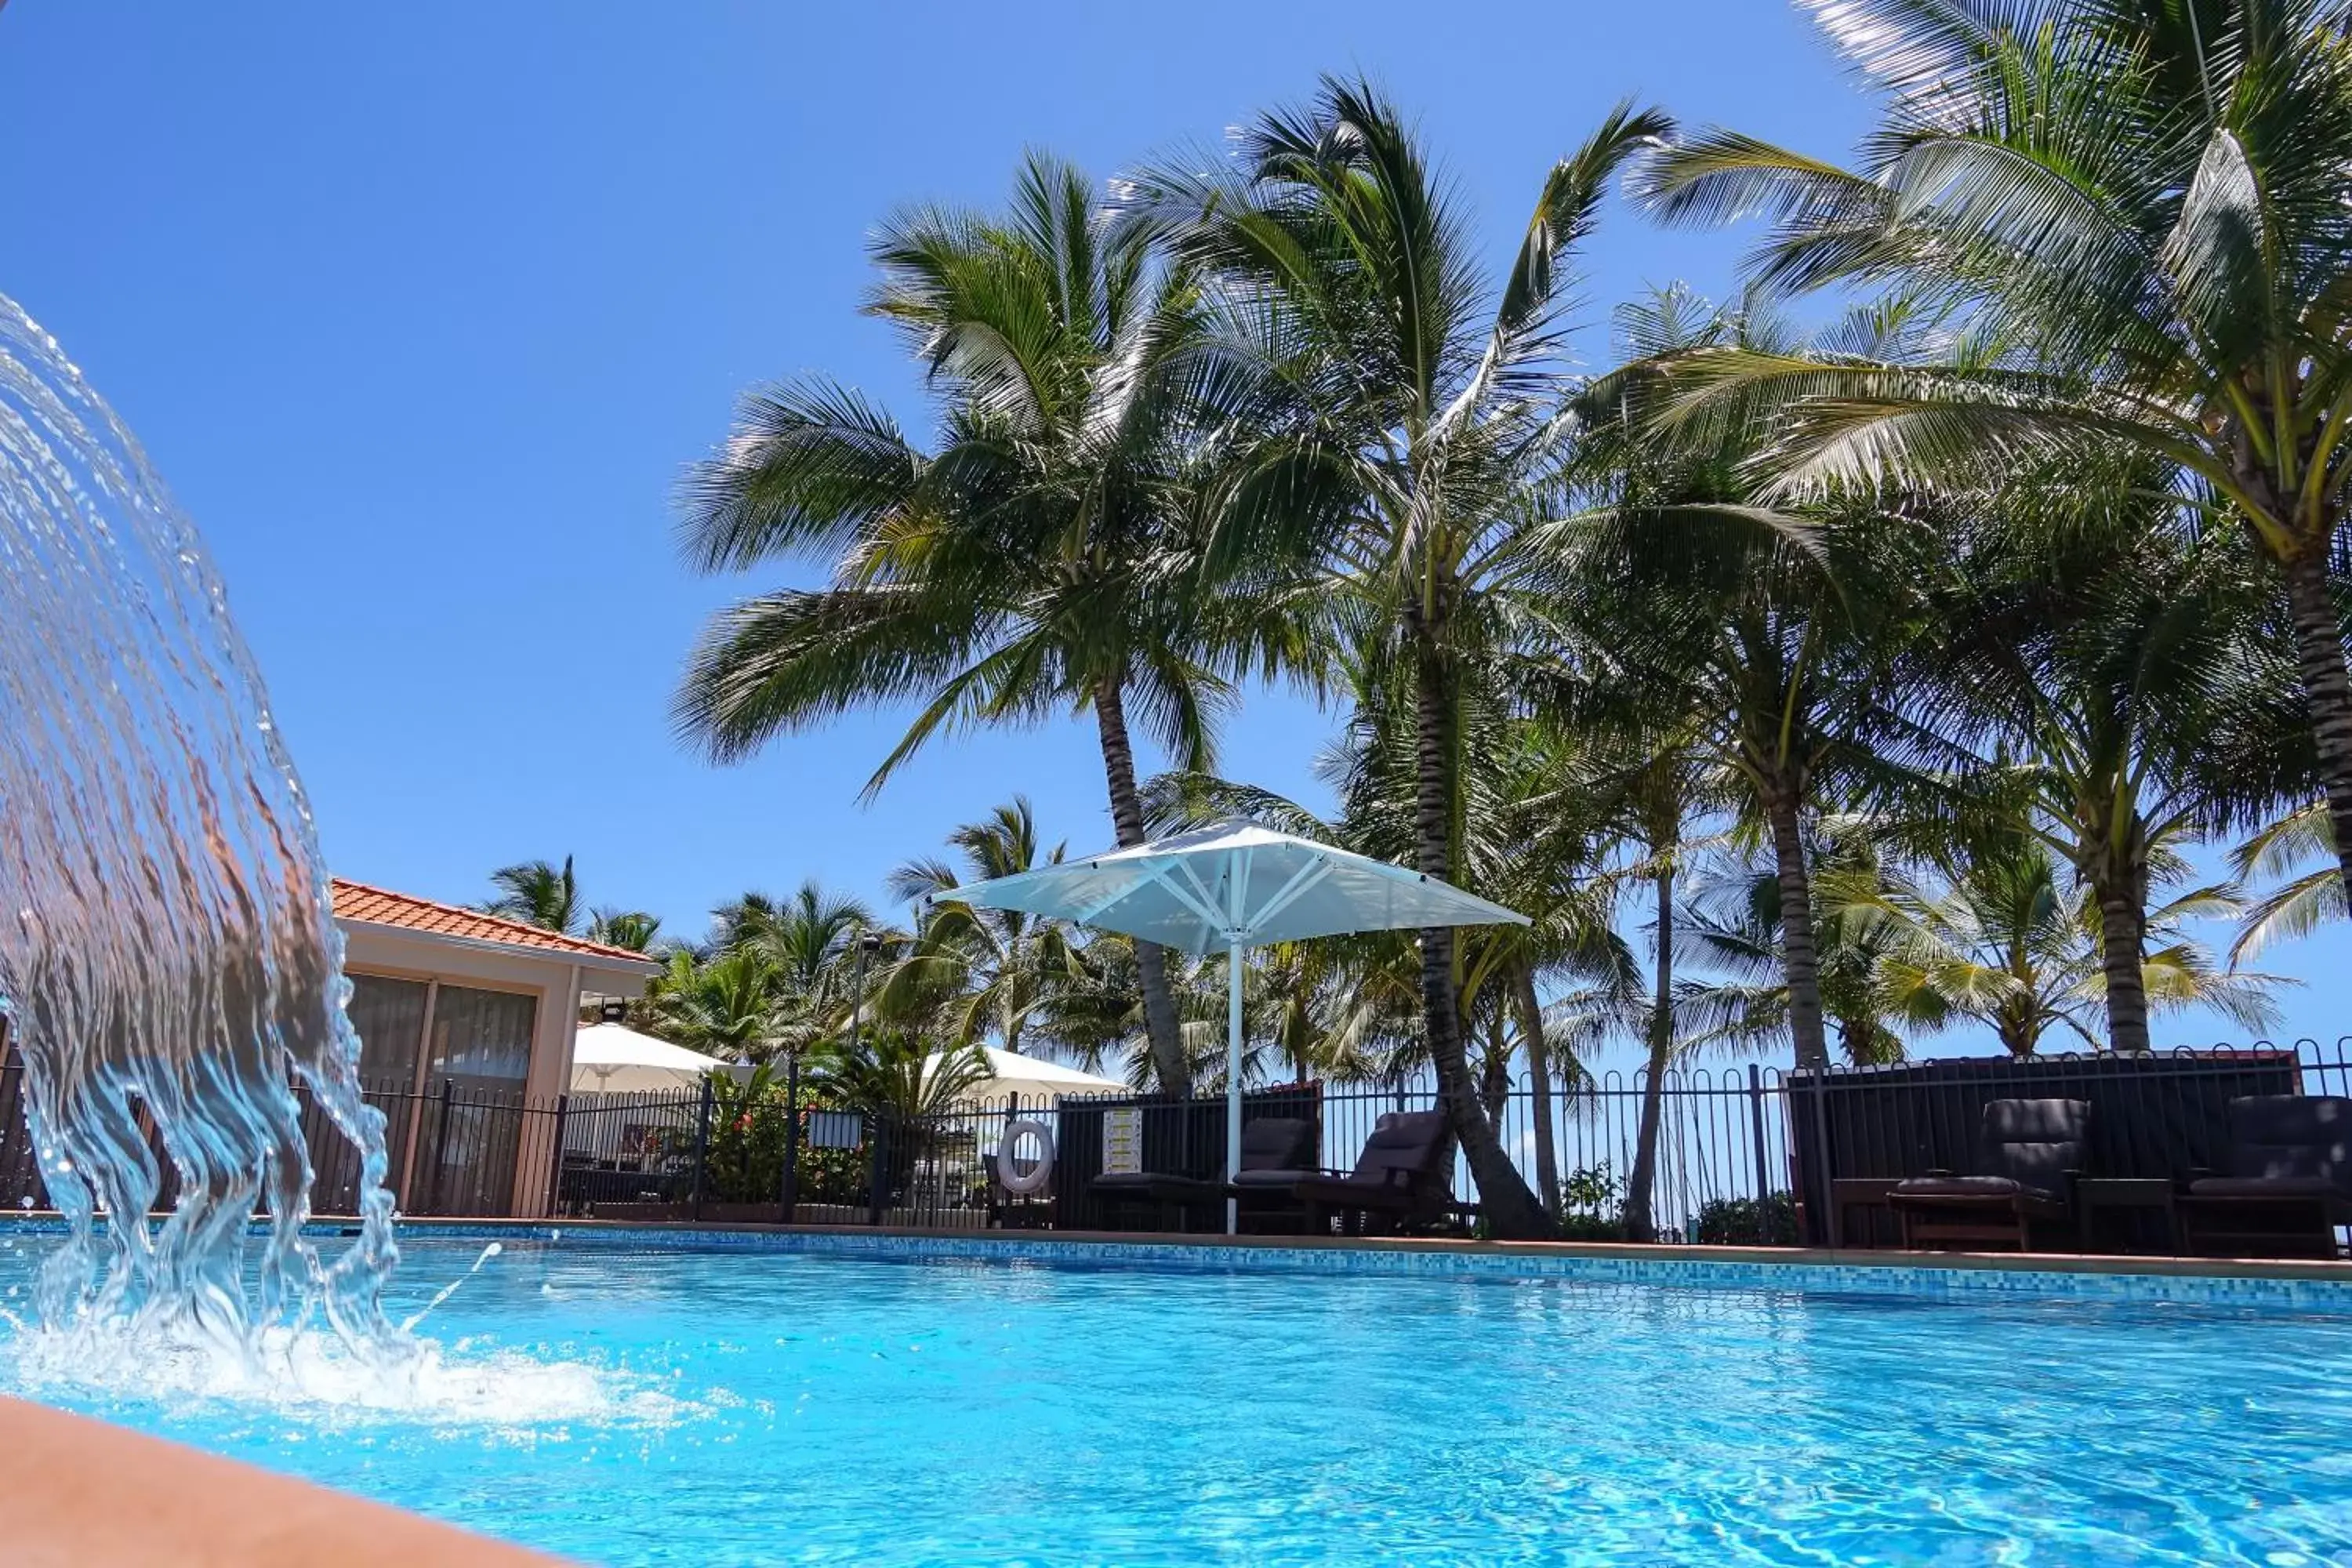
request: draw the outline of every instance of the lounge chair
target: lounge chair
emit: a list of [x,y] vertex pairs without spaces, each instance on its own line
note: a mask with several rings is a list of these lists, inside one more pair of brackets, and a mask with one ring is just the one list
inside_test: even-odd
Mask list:
[[1443,1219],[1453,1206],[1447,1172],[1452,1147],[1445,1111],[1386,1112],[1376,1121],[1352,1172],[1293,1168],[1246,1170],[1236,1177],[1231,1190],[1241,1204],[1243,1216],[1262,1226],[1293,1224],[1304,1234],[1367,1234],[1376,1230],[1398,1230]]
[[2185,1250],[2194,1255],[2264,1258],[2294,1256],[2336,1257],[2336,1226],[2352,1222],[2352,1098],[2276,1095],[2234,1099],[2226,1108],[2231,1139],[2228,1172],[2195,1175],[2174,1203]]
[[[1218,1227],[1222,1228],[1222,1205],[1228,1192],[1224,1178],[1200,1178],[1159,1173],[1104,1173],[1089,1184],[1093,1196],[1103,1205],[1111,1226],[1140,1211],[1149,1211],[1160,1230],[1181,1231],[1205,1211],[1213,1213]],[[1302,1119],[1263,1117],[1244,1123],[1239,1172],[1244,1176],[1272,1170],[1294,1171],[1313,1160],[1316,1144],[1315,1124]]]
[[1888,1190],[1885,1200],[1897,1215],[1906,1248],[1955,1246],[1999,1246],[2031,1251],[2036,1226],[2073,1228],[2073,1181],[2083,1168],[2090,1111],[2088,1102],[2070,1100],[1998,1100],[1987,1103],[1983,1111],[1981,1173],[1963,1175],[1940,1171],[1901,1181]]

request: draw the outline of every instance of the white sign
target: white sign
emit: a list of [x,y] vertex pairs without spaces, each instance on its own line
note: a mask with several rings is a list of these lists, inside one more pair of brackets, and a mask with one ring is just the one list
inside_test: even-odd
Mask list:
[[856,1112],[814,1110],[809,1115],[809,1142],[812,1147],[822,1149],[850,1149],[858,1147],[863,1141],[864,1118]]
[[1140,1108],[1130,1106],[1106,1110],[1103,1118],[1103,1150],[1102,1173],[1108,1174],[1139,1174],[1142,1169]]

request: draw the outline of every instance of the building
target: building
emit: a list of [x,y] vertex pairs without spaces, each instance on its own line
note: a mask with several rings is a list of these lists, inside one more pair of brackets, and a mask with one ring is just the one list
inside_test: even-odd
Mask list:
[[[451,905],[339,879],[332,883],[333,913],[345,940],[344,967],[353,987],[347,1011],[362,1042],[361,1078],[371,1100],[385,1112],[391,1184],[404,1212],[530,1213],[552,1146],[526,1107],[548,1107],[567,1090],[583,997],[636,995],[659,966],[643,955]],[[339,1172],[313,1132],[313,1156],[321,1178],[313,1205],[329,1213],[352,1172]]]

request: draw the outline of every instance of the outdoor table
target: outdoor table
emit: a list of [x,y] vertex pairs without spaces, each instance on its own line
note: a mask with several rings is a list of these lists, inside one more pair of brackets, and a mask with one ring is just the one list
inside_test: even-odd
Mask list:
[[[1828,1239],[1832,1246],[1862,1247],[1900,1247],[1900,1232],[1887,1194],[1901,1178],[1839,1178],[1831,1182],[1832,1220]],[[1857,1208],[1862,1211],[1863,1225],[1857,1229],[1851,1222]],[[1877,1216],[1885,1216],[1883,1227]]]
[[[2108,1250],[2102,1246],[2101,1216],[2116,1210],[2127,1216],[2119,1227],[2128,1240],[2114,1251],[2166,1255],[2177,1252],[2177,1227],[2173,1209],[2174,1184],[2168,1178],[2086,1177],[2076,1180],[2074,1190],[2083,1246],[2085,1251]],[[2143,1216],[2152,1214],[2160,1217],[2153,1226]],[[2151,1228],[2158,1232],[2152,1242],[2147,1238]]]

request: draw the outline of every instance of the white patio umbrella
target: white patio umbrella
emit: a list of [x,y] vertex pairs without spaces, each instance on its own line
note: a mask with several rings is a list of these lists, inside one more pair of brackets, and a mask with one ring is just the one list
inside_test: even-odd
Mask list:
[[[1155,841],[957,889],[946,896],[982,907],[1015,910],[1114,931],[1199,955],[1224,949],[1229,956],[1229,1047],[1227,1107],[1227,1173],[1237,1171],[1240,1157],[1243,983],[1242,952],[1249,947],[1358,931],[1529,922],[1527,917],[1421,873],[1281,832],[1246,819],[1232,819]],[[1227,1198],[1227,1233],[1235,1229],[1235,1205]]]
[[570,1089],[574,1092],[638,1093],[697,1088],[703,1074],[730,1069],[731,1064],[613,1023],[598,1023],[577,1029]]
[[[982,1047],[991,1072],[957,1096],[960,1102],[967,1104],[996,1103],[1016,1093],[1024,1103],[1038,1104],[1059,1096],[1117,1094],[1129,1091],[1128,1084],[1048,1061],[994,1047]],[[926,1082],[940,1069],[945,1054],[936,1052],[927,1059],[924,1070]]]

